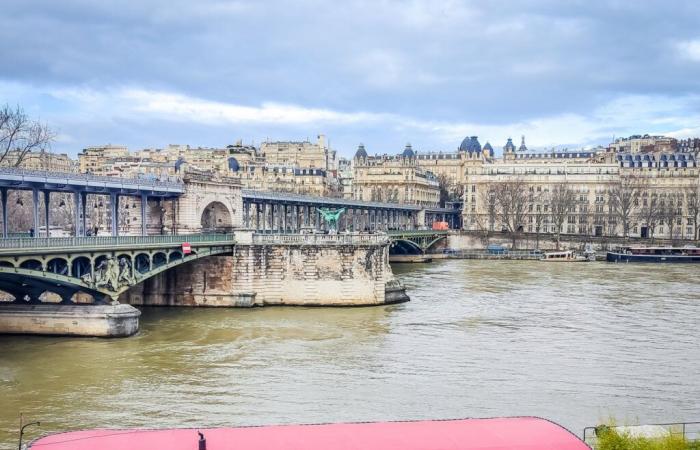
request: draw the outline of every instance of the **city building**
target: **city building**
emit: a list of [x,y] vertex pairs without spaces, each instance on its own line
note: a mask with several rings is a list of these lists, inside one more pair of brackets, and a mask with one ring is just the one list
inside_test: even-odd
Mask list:
[[403,152],[397,155],[381,155],[369,156],[365,150],[364,145],[360,144],[353,160],[353,181],[352,186],[353,198],[357,200],[383,202],[404,203],[431,207],[438,205],[440,198],[440,191],[438,179],[433,173],[421,167],[410,144],[407,144]]
[[17,167],[30,170],[40,170],[62,172],[73,172],[77,170],[76,162],[67,156],[67,154],[58,154],[45,151],[35,152],[29,152],[23,153],[16,150],[12,150],[7,153],[5,157],[0,163],[0,167]]

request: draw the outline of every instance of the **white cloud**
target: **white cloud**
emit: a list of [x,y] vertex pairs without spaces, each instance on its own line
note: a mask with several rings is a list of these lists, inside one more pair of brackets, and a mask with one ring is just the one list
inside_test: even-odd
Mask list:
[[[613,137],[647,132],[683,137],[699,134],[700,112],[697,107],[699,97],[623,96],[615,98],[584,114],[566,113],[498,124],[490,123],[433,120],[388,112],[344,111],[270,102],[254,105],[244,105],[213,101],[177,93],[128,87],[102,91],[87,89],[49,89],[33,92],[41,96],[48,95],[62,102],[63,109],[62,118],[72,124],[71,129],[61,130],[71,134],[60,140],[67,142],[80,142],[79,130],[73,129],[78,123],[87,128],[98,118],[110,122],[125,123],[127,119],[141,123],[158,122],[172,122],[185,129],[205,125],[222,129],[254,127],[274,133],[281,129],[326,130],[347,136],[356,142],[374,138],[381,141],[388,136],[399,137],[401,141],[420,141],[424,149],[453,149],[466,135],[478,135],[482,143],[490,141],[494,147],[501,147],[509,136],[517,140],[524,134],[531,149],[559,145],[585,145],[608,142]],[[162,141],[168,141],[170,136],[162,136]]]
[[676,43],[676,49],[680,56],[685,59],[696,62],[700,62],[700,39],[696,39],[694,40],[682,41]]

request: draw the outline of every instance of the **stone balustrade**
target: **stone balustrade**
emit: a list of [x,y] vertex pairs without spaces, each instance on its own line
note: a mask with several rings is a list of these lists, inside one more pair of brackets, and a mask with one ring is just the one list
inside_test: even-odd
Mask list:
[[373,245],[388,243],[388,236],[383,233],[370,234],[354,233],[342,234],[253,234],[252,239],[252,244],[257,245],[358,245]]

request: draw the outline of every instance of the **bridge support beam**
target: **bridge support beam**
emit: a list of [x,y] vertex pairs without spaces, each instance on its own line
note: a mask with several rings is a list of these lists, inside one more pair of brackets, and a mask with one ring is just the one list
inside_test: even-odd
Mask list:
[[46,238],[50,237],[50,200],[51,192],[47,190],[43,190],[44,196],[45,215],[46,233]]
[[2,217],[3,225],[2,232],[3,238],[8,238],[8,225],[7,221],[8,219],[7,204],[7,200],[8,192],[7,188],[0,188],[0,199],[2,206]]
[[111,220],[111,230],[112,236],[118,236],[119,220],[118,216],[119,212],[119,197],[117,193],[110,193],[110,198]]
[[148,230],[147,227],[149,218],[148,215],[148,199],[147,195],[141,195],[141,227],[142,225],[141,234],[144,236],[148,234]]
[[33,218],[33,233],[32,237],[39,237],[39,203],[38,196],[39,192],[37,188],[32,188],[32,198],[33,206],[32,204]]

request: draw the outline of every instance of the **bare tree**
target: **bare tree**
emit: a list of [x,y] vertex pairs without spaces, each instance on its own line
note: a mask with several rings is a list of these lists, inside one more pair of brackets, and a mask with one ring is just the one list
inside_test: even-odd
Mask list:
[[502,225],[511,236],[512,242],[512,247],[516,248],[518,239],[523,227],[525,217],[527,213],[528,198],[528,194],[525,183],[522,179],[518,179],[511,181],[500,182],[495,186],[494,195],[497,215]]
[[[45,151],[49,146],[55,135],[45,124],[29,119],[22,108],[18,106],[13,109],[8,104],[0,108],[0,165],[7,159],[8,160],[5,164],[9,163],[15,167],[19,166],[28,152],[35,151]],[[11,159],[7,157],[11,155]]]
[[660,204],[660,209],[659,214],[661,222],[667,224],[669,229],[669,238],[674,241],[677,236],[674,232],[679,221],[682,217],[682,194],[680,195],[669,195],[661,199]]
[[692,239],[696,240],[700,238],[698,234],[700,229],[699,223],[700,217],[700,193],[699,191],[700,187],[694,187],[696,188],[691,188],[686,191],[687,206],[688,214],[692,222],[693,228],[693,235]]
[[628,238],[631,223],[639,200],[643,185],[640,180],[633,176],[621,175],[619,179],[610,189],[608,193],[608,202],[612,218],[614,217],[614,222],[618,222],[622,224],[624,238]]
[[647,226],[648,231],[653,243],[656,228],[663,219],[663,206],[657,194],[650,189],[645,189],[641,195],[641,206],[637,215],[639,221]]
[[576,199],[575,192],[566,184],[557,184],[549,193],[548,198],[548,202],[550,206],[550,213],[555,230],[556,248],[558,251],[560,244],[560,236],[562,228],[568,214],[573,213],[576,203],[575,204]]

